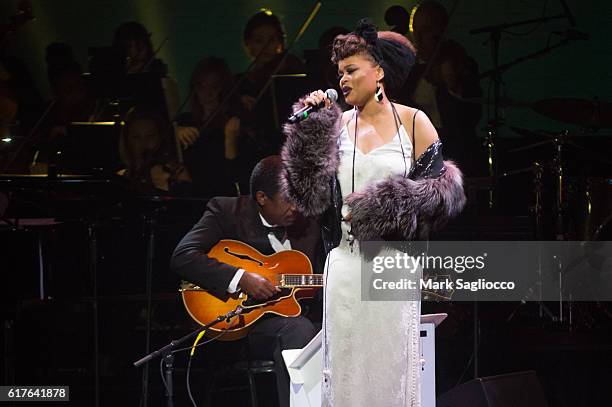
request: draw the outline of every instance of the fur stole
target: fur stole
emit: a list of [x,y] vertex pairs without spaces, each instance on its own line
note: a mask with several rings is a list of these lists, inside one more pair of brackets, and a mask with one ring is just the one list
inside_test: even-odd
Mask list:
[[[348,196],[346,202],[350,207],[352,231],[356,238],[362,241],[427,239],[430,232],[441,229],[449,220],[460,213],[466,202],[463,186],[462,173],[452,161],[442,161],[441,142],[436,142],[416,162],[411,179],[397,175],[386,178]],[[334,104],[331,109],[321,109],[312,113],[308,119],[296,124],[285,124],[284,129],[286,140],[281,152],[284,169],[281,175],[281,190],[304,216],[319,216],[329,209],[334,199],[332,192],[336,181],[336,175],[339,164],[338,137],[340,132],[341,110]],[[295,112],[303,106],[302,99],[293,106]]]
[[[295,124],[285,124],[283,130],[286,137],[286,141],[282,148],[281,153],[284,169],[281,175],[281,190],[297,207],[300,212],[306,216],[317,216],[323,213],[330,205],[332,199],[331,188],[336,176],[336,172],[339,165],[338,138],[342,112],[335,103],[330,109],[320,109],[310,114],[308,119]],[[296,111],[304,106],[301,98],[292,108]]]
[[347,197],[347,204],[351,207],[352,220],[351,218],[352,231],[356,238],[362,241],[389,240],[403,240],[426,239],[430,232],[438,230],[444,226],[448,220],[460,213],[466,202],[464,192],[461,172],[453,162],[445,161],[443,174],[434,178],[423,178],[415,180],[396,175],[368,186],[363,190],[352,194]]

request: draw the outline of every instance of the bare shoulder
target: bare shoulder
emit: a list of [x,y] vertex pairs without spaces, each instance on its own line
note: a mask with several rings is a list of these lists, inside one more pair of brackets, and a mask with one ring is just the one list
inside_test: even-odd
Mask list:
[[393,102],[393,105],[398,112],[398,113],[403,114],[414,112],[418,109],[413,108],[409,106],[405,105],[395,102]]
[[402,121],[406,126],[407,126],[409,122],[411,126],[412,120],[414,116],[414,115],[418,110],[418,109],[408,106],[396,103],[393,104],[393,105],[397,111]]
[[429,117],[422,111],[412,107],[395,104],[396,108],[405,126],[410,126],[405,130],[411,132],[414,127],[414,131],[415,149],[416,156],[419,157],[422,152],[433,143],[438,140],[438,134]]

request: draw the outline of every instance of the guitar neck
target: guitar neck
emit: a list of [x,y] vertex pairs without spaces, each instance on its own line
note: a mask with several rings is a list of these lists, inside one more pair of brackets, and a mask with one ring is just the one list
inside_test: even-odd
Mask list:
[[324,276],[320,274],[282,274],[278,276],[278,284],[279,288],[312,288],[323,287]]

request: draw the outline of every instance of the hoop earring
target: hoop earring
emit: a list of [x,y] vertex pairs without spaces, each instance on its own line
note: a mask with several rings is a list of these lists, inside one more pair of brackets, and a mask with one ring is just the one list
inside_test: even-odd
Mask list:
[[374,98],[376,102],[381,102],[383,98],[383,94],[381,86],[380,86],[377,81],[377,85],[375,93]]

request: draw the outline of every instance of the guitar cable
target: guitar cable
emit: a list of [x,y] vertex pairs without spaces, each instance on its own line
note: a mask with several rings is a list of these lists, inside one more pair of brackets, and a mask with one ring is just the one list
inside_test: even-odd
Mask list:
[[[192,358],[195,352],[195,348],[206,345],[207,344],[218,339],[222,336],[228,331],[224,330],[220,334],[201,343],[198,342],[204,334],[205,331],[201,332],[195,340],[193,345],[188,347],[182,348],[177,349],[172,351],[172,354],[188,350],[191,350],[188,360],[186,372],[186,382],[187,392],[193,406],[198,407],[194,399],[191,391],[190,382],[190,370],[191,366]],[[162,382],[167,393],[169,391],[167,383],[165,379],[163,365],[164,358],[160,358],[160,371]]]

